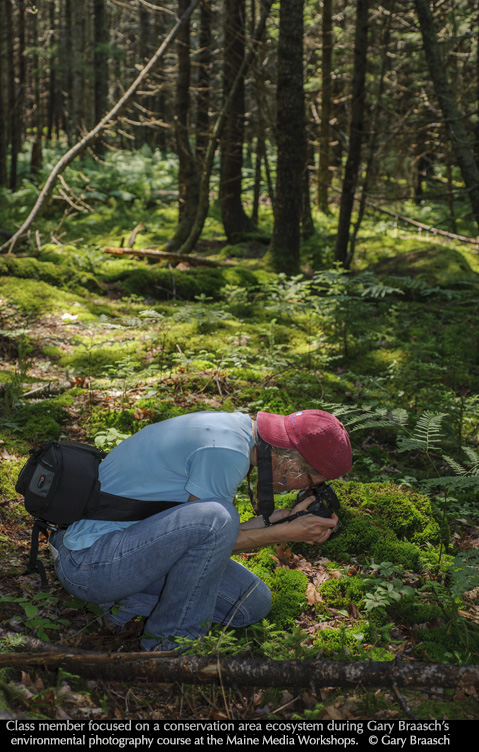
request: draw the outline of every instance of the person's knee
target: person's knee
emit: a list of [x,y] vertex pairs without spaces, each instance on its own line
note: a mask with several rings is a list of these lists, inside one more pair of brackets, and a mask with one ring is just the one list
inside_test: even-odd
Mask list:
[[258,579],[243,595],[235,606],[232,626],[247,626],[255,623],[267,617],[271,609],[272,603],[272,594],[270,589],[263,581]]
[[203,524],[207,525],[217,538],[228,539],[233,546],[239,534],[240,520],[238,512],[232,503],[220,500],[212,500],[203,502],[201,509],[201,520]]

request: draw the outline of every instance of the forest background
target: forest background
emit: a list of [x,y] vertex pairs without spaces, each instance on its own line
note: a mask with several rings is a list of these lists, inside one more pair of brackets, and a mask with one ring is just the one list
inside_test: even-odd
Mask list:
[[[167,684],[88,678],[88,671],[1,670],[1,694],[4,717],[258,718],[477,718],[479,714],[473,676],[456,671],[479,664],[478,599],[479,400],[478,391],[479,56],[477,4],[463,0],[371,3],[367,0],[175,2],[102,0],[0,0],[0,378],[2,667],[19,651],[25,661],[55,639],[56,650],[135,651],[138,630],[118,638],[107,633],[95,606],[65,599],[47,559],[48,585],[23,570],[28,559],[30,523],[13,486],[30,448],[47,439],[85,440],[107,449],[146,424],[196,409],[290,412],[300,407],[330,409],[342,419],[352,436],[355,464],[349,477],[334,485],[341,500],[342,536],[319,549],[307,546],[277,547],[241,559],[267,580],[275,595],[270,619],[243,634],[219,631],[189,651],[274,660],[321,657],[336,662],[339,673],[314,688],[271,680],[272,690],[246,683],[229,691],[183,685],[174,698]],[[399,658],[414,677],[411,689],[399,692],[400,679],[379,688],[366,667]],[[361,684],[348,685],[341,670],[350,662],[362,666]],[[245,487],[236,500],[244,519],[251,513]]]

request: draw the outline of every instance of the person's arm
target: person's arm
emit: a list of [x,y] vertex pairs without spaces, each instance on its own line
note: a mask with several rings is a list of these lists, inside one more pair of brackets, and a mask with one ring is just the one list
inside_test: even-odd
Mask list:
[[[292,521],[266,527],[262,516],[256,517],[240,525],[240,531],[232,553],[240,553],[271,545],[288,542],[294,542],[323,543],[329,538],[331,529],[335,527],[338,521],[337,515],[333,514],[332,518],[323,518],[310,514],[299,517]],[[293,513],[306,509],[313,500],[312,496],[291,510],[276,510],[271,517],[271,522],[274,522]]]

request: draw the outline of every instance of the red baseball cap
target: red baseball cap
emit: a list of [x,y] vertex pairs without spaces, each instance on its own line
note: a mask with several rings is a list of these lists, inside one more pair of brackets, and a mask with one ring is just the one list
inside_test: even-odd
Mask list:
[[292,448],[298,451],[306,461],[326,479],[333,480],[347,473],[352,468],[352,454],[349,436],[341,422],[333,414],[320,410],[311,409],[296,412],[286,416],[261,412],[257,413],[257,429],[262,439],[273,446],[284,448]]

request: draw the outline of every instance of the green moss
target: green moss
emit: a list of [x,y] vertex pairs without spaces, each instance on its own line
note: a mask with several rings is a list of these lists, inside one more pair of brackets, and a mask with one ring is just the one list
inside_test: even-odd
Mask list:
[[56,288],[73,289],[81,290],[83,288],[93,291],[98,291],[102,289],[100,284],[91,273],[84,271],[78,272],[71,263],[65,263],[61,257],[48,255],[47,260],[32,258],[20,258],[13,256],[0,256],[0,276],[6,276],[42,281]]
[[389,607],[388,612],[393,619],[398,623],[409,626],[431,622],[442,615],[440,608],[436,605],[432,604],[423,603],[417,600],[415,596],[406,595]]
[[349,604],[353,603],[360,607],[366,588],[363,577],[354,576],[352,577],[344,577],[337,579],[329,579],[320,586],[319,591],[326,604],[335,608],[341,608]]
[[431,287],[441,286],[447,288],[461,283],[465,280],[477,283],[477,276],[462,253],[449,246],[439,245],[399,254],[389,258],[384,258],[374,265],[373,270],[377,275],[388,277],[401,277],[408,276],[425,283]]
[[24,463],[22,460],[11,460],[3,459],[0,465],[0,497],[3,499],[8,498],[6,499],[16,498],[17,494],[15,490],[15,485],[20,471]]
[[[364,659],[372,656],[365,655],[365,645],[370,638],[370,627],[368,622],[364,621],[359,621],[351,627],[327,628],[318,630],[314,640],[315,647],[321,648],[323,658],[346,659]],[[392,660],[394,656],[381,649],[382,660]],[[366,651],[370,649],[369,644]],[[374,657],[376,661],[379,658]]]
[[428,497],[403,487],[399,487],[394,484],[364,484],[352,482],[338,485],[338,489],[341,500],[352,514],[358,514],[363,510],[369,510],[366,514],[378,516],[401,541],[405,539],[419,546],[427,544],[438,545],[445,534],[440,524],[440,515]]
[[294,620],[300,616],[306,605],[306,600],[305,595],[308,579],[304,573],[298,570],[294,570],[278,568],[264,578],[267,585],[271,588],[272,594],[272,607],[268,618],[279,628],[286,628],[294,625]]
[[476,664],[479,660],[479,627],[473,623],[469,624],[462,620],[457,620],[447,625],[436,627],[428,627],[417,631],[417,643],[414,649],[415,656],[423,660],[426,655],[432,662],[460,664]]
[[61,426],[66,417],[62,402],[52,399],[46,399],[35,403],[22,405],[14,414],[14,419],[17,426],[17,430],[31,445],[40,443],[50,439],[59,439],[61,432]]
[[225,285],[252,286],[258,285],[259,281],[256,275],[250,270],[238,267],[223,269],[210,268],[206,269],[196,267],[191,270],[176,270],[172,273],[168,268],[158,264],[123,271],[108,278],[108,282],[114,282],[130,293],[155,298],[160,300],[175,297],[185,300],[193,300],[198,296],[204,295],[218,301],[222,298],[222,291]]
[[54,313],[71,312],[80,300],[78,296],[40,280],[30,279],[22,279],[14,277],[0,277],[0,296],[18,306],[21,311],[34,316],[54,312]]

